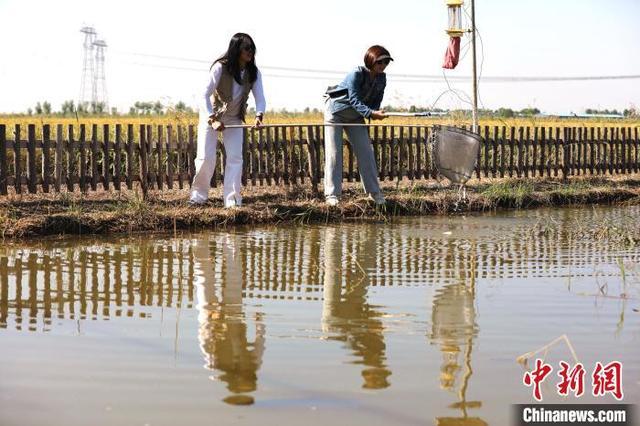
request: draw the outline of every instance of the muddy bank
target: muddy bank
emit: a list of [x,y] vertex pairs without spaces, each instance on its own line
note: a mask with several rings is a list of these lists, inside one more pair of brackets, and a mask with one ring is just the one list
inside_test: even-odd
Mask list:
[[388,202],[386,207],[378,208],[364,197],[358,183],[346,184],[342,205],[336,208],[327,207],[321,197],[314,197],[308,187],[300,186],[292,188],[245,188],[244,207],[231,210],[222,208],[219,188],[211,191],[212,200],[203,207],[191,207],[186,204],[188,189],[151,193],[147,200],[143,200],[139,192],[109,192],[83,195],[76,193],[25,195],[11,195],[0,198],[0,231],[2,238],[11,239],[50,235],[155,232],[217,228],[243,224],[297,224],[331,222],[350,220],[386,221],[394,217],[439,214],[455,214],[503,209],[523,209],[539,207],[602,204],[640,204],[640,176],[619,178],[575,178],[567,182],[551,180],[501,180],[474,182],[468,186],[466,201],[460,202],[456,187],[440,187],[437,183],[409,184],[384,184]]

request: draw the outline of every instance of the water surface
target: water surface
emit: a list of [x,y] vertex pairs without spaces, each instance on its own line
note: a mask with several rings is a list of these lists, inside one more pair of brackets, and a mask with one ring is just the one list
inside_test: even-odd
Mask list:
[[[625,402],[637,403],[640,398],[640,249],[609,242],[583,230],[591,224],[637,223],[640,207],[613,208],[542,210],[473,216],[403,219],[393,223],[245,229],[170,237],[87,238],[38,241],[24,245],[7,244],[0,249],[0,425],[60,425],[287,424],[378,424],[509,425],[511,404],[531,402],[531,389],[522,385],[523,368],[515,359],[565,334],[589,373],[596,362],[623,361]],[[551,347],[546,360],[574,362],[566,343]],[[542,390],[546,402],[560,402],[552,383]],[[597,400],[587,395],[578,402],[614,402],[611,397]]]

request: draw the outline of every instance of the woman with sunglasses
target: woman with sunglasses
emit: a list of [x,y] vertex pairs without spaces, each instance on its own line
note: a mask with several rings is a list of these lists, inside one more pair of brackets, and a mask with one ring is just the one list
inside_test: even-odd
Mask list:
[[380,188],[375,159],[367,127],[342,126],[338,124],[364,124],[366,119],[380,120],[386,118],[385,112],[380,109],[386,84],[385,69],[393,59],[388,50],[381,46],[375,44],[366,51],[364,58],[364,67],[360,66],[352,72],[337,86],[330,87],[327,91],[327,97],[324,123],[338,125],[325,127],[325,194],[327,205],[337,206],[341,197],[343,168],[343,128],[347,134],[351,146],[355,152],[362,183],[366,193],[378,206],[386,203]]
[[215,169],[218,132],[222,132],[226,156],[226,164],[224,172],[223,199],[224,207],[236,207],[242,204],[241,190],[243,129],[239,128],[225,129],[225,125],[238,125],[244,123],[249,93],[252,92],[256,105],[255,126],[261,127],[266,106],[263,90],[261,74],[256,65],[255,60],[256,47],[251,37],[243,33],[237,33],[231,39],[227,52],[215,61],[211,66],[200,110],[197,144],[197,155],[195,160],[196,172],[193,180],[190,205],[201,205],[207,202],[211,179]]

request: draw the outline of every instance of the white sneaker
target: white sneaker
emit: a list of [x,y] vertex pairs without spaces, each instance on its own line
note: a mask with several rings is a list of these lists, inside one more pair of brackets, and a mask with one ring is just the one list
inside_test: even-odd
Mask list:
[[194,199],[190,199],[188,202],[188,205],[194,207],[199,206],[203,206],[205,205],[207,201],[206,200],[204,201]]
[[330,196],[326,196],[326,200],[325,201],[328,206],[334,207],[338,205],[339,204],[339,200],[338,197],[331,195]]
[[368,195],[368,199],[374,201],[376,205],[384,205],[386,204],[386,200],[383,193],[379,192],[371,194]]
[[227,201],[225,205],[226,208],[238,208],[242,206],[242,202],[234,199]]

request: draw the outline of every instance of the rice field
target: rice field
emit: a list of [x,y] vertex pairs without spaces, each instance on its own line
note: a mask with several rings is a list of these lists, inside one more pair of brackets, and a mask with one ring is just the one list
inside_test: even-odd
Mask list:
[[[0,115],[0,124],[6,125],[8,129],[12,129],[19,125],[25,129],[27,125],[34,124],[38,127],[47,124],[53,126],[60,124],[64,126],[73,125],[111,125],[120,124],[124,126],[131,124],[135,126],[141,124],[182,126],[197,125],[199,117],[195,114],[174,113],[162,115],[143,115],[135,116],[129,115],[109,116],[62,117],[58,115],[42,116],[10,115]],[[577,118],[571,119],[528,117],[504,118],[493,118],[481,118],[479,122],[480,126],[499,127],[601,127],[640,127],[640,119],[636,118],[622,119]],[[471,126],[471,119],[460,115],[453,114],[445,117],[391,117],[386,120],[371,122],[375,124],[398,125],[430,125],[437,124],[457,126]],[[323,118],[321,113],[266,113],[265,118],[265,124],[315,124],[322,123]]]

